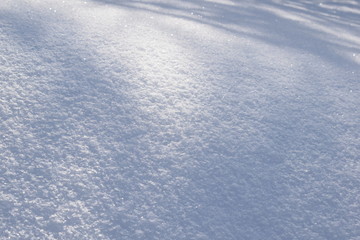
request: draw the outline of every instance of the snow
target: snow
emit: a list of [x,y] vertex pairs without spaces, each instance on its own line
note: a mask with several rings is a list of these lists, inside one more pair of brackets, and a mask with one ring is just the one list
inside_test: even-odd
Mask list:
[[360,235],[360,112],[360,2],[353,0],[296,1],[292,0],[225,0],[182,0],[121,1],[111,0],[65,1],[43,0],[1,0],[0,8],[0,239],[132,239],[315,239],[358,240]]

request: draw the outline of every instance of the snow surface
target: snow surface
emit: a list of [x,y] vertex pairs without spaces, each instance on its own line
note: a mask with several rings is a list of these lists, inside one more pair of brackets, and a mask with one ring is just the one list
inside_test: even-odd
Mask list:
[[157,239],[161,240],[188,239],[249,239],[360,240],[360,2],[353,0],[270,0],[266,1],[254,0],[117,0],[0,0],[0,239],[62,239],[66,240],[117,239]]

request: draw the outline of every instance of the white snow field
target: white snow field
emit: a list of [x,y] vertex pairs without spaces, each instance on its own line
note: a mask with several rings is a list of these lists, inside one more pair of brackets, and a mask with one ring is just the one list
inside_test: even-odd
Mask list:
[[91,240],[153,240],[208,240],[360,240],[360,1],[350,0],[116,0],[0,0],[0,239],[23,240],[34,239]]

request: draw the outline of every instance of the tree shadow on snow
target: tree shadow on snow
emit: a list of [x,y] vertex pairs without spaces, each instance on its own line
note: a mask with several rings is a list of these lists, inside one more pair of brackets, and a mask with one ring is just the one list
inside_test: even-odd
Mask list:
[[[106,0],[92,0],[95,2],[117,6],[126,9],[151,13],[160,16],[166,16],[206,25],[240,36],[247,36],[281,48],[286,47],[319,56],[324,60],[340,66],[349,67],[358,67],[358,63],[351,59],[350,53],[356,53],[360,51],[359,44],[354,40],[342,35],[335,31],[327,31],[326,28],[331,29],[330,24],[334,27],[351,31],[356,34],[356,29],[360,27],[360,15],[358,10],[353,12],[348,8],[359,9],[358,5],[349,3],[344,5],[336,2],[325,4],[317,3],[313,1],[287,1],[280,3],[275,1],[259,2],[248,2],[234,1],[221,3],[208,1],[168,1],[168,3],[164,3],[156,1],[128,1]],[[254,29],[257,33],[250,33],[245,28]],[[351,4],[346,8],[342,7]]]
[[[40,81],[31,84],[38,87],[26,99],[37,106],[22,105],[32,113],[13,114],[12,119],[20,118],[26,134],[8,145],[7,149],[18,162],[19,169],[14,170],[17,188],[8,191],[18,192],[18,208],[23,212],[30,210],[39,220],[34,228],[40,228],[58,238],[66,227],[83,230],[91,239],[95,235],[94,228],[113,240],[123,235],[133,239],[143,237],[151,239],[161,238],[164,233],[174,237],[184,236],[191,240],[193,232],[213,233],[217,240],[225,235],[229,239],[235,239],[245,233],[249,239],[257,235],[259,239],[265,238],[268,233],[285,238],[291,227],[294,215],[301,220],[303,225],[318,231],[307,217],[316,218],[313,214],[302,216],[302,210],[315,210],[316,205],[302,206],[293,211],[294,204],[287,194],[297,192],[289,189],[288,180],[299,181],[294,186],[305,189],[301,184],[312,183],[308,178],[328,176],[328,172],[322,174],[299,172],[284,164],[288,148],[297,153],[305,150],[307,159],[336,155],[336,144],[330,140],[336,133],[327,125],[321,125],[325,120],[321,118],[322,107],[317,106],[309,111],[304,110],[304,105],[316,106],[316,96],[311,102],[306,94],[299,101],[270,92],[270,101],[263,106],[264,114],[247,116],[241,108],[248,107],[248,113],[253,113],[261,104],[255,102],[244,104],[247,100],[238,95],[243,90],[233,89],[233,100],[240,99],[238,104],[213,104],[214,117],[205,122],[192,137],[201,139],[207,146],[190,146],[190,141],[181,146],[176,160],[165,154],[158,156],[151,152],[153,143],[140,141],[146,131],[146,115],[136,107],[131,95],[131,88],[122,80],[100,68],[90,45],[80,46],[70,34],[55,33],[44,25],[19,16],[1,14],[0,19],[13,26],[9,34],[25,51],[33,53],[52,73],[38,71],[26,76],[24,80]],[[99,3],[139,11],[149,12],[161,16],[168,16],[202,24],[239,36],[245,35],[272,45],[290,48],[318,55],[326,61],[353,67],[358,66],[354,62],[332,50],[360,51],[352,41],[335,42],[319,29],[312,29],[271,10],[278,9],[299,14],[311,21],[331,21],[338,26],[347,27],[347,23],[337,18],[330,12],[309,14],[309,8],[314,7],[316,11],[324,11],[307,0],[297,4],[291,2],[286,6],[270,2],[258,8],[243,6],[236,1],[231,4],[194,0],[164,3],[149,1],[92,0]],[[252,132],[244,131],[245,137],[237,139],[238,135],[233,129],[242,125],[242,119],[252,128],[260,127]],[[8,216],[9,222],[27,225],[25,216],[20,216],[16,219]],[[22,184],[27,185],[27,191],[38,191],[37,195],[28,197],[21,189]],[[234,120],[226,128],[214,131],[222,121]],[[13,207],[12,203],[4,202],[2,209],[9,214]],[[241,27],[251,27],[264,35],[249,33]],[[64,222],[55,222],[50,219],[55,213]],[[355,14],[348,16],[352,23],[358,25]],[[217,230],[219,223],[224,223],[225,233]],[[257,143],[257,139],[265,139],[268,143]],[[129,71],[117,61],[124,72]],[[12,137],[11,129],[7,129],[7,134]],[[327,212],[335,212],[328,205]],[[299,179],[295,179],[289,174],[294,173]],[[318,192],[315,198],[323,198]],[[336,212],[333,216],[343,216]]]
[[[78,43],[73,29],[57,28],[59,19],[36,12],[31,13],[31,18],[20,13],[1,11],[0,16],[1,33],[5,41],[10,39],[14,46],[4,49],[9,69],[14,66],[15,71],[11,71],[1,79],[1,85],[7,91],[1,104],[11,109],[6,113],[1,112],[1,117],[5,119],[0,125],[5,140],[0,145],[4,159],[1,180],[9,184],[0,186],[1,191],[17,197],[9,202],[4,201],[0,203],[8,213],[0,218],[6,225],[6,229],[0,226],[0,233],[15,234],[21,229],[30,229],[44,238],[74,238],[65,233],[65,227],[81,228],[86,232],[85,238],[97,235],[85,215],[98,216],[105,214],[111,219],[116,209],[108,210],[107,201],[115,201],[117,206],[126,193],[131,196],[131,183],[123,179],[122,172],[133,176],[132,180],[141,181],[137,176],[143,167],[134,156],[140,151],[134,149],[145,127],[139,124],[141,113],[129,94],[131,87],[122,77],[121,72],[126,73],[127,69],[120,61],[112,60],[117,63],[112,70],[120,71],[118,75],[108,73],[106,69],[101,69],[93,47],[84,42]],[[88,214],[76,202],[81,201],[86,202],[92,199],[96,202],[87,206]],[[64,220],[60,222],[53,217],[56,213]],[[22,135],[16,135],[12,131],[20,131]],[[124,223],[122,228],[126,228],[131,223]],[[100,229],[106,232],[106,225]],[[21,214],[29,211],[29,215]],[[104,196],[98,196],[101,191]]]

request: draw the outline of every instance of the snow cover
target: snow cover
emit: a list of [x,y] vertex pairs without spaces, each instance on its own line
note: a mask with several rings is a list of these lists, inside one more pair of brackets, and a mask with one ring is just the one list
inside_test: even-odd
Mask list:
[[360,240],[360,83],[360,2],[353,0],[190,0],[0,0],[0,239],[62,239],[66,240],[117,239],[157,239],[162,240],[189,239],[249,239]]

